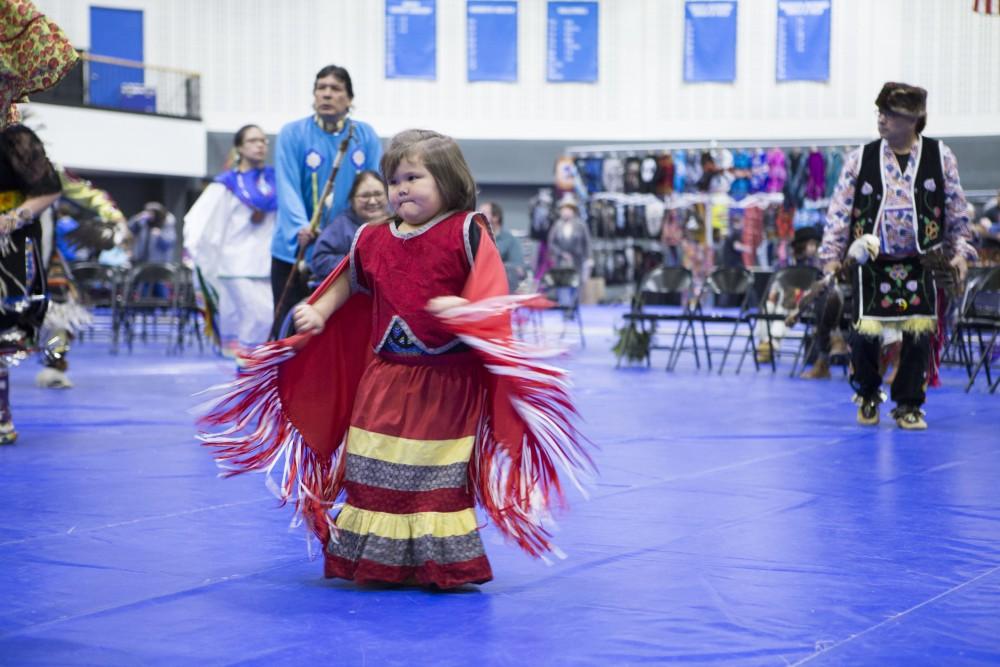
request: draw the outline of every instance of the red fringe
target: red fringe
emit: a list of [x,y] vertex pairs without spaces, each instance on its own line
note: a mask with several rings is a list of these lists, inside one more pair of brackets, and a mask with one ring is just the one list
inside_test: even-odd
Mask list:
[[[250,472],[264,472],[267,476],[267,485],[283,504],[292,501],[297,519],[304,522],[324,545],[328,540],[332,526],[328,514],[343,488],[343,461],[337,448],[333,457],[323,457],[307,446],[301,434],[284,412],[278,389],[278,367],[294,355],[301,340],[294,339],[272,342],[244,353],[240,358],[241,367],[235,381],[212,389],[224,391],[223,395],[210,403],[206,413],[197,421],[202,430],[198,437],[204,445],[214,450],[216,461],[224,471],[221,475],[227,477]],[[281,482],[276,484],[271,475],[277,466],[281,466]],[[212,427],[228,426],[224,431],[211,432]]]
[[574,425],[579,416],[569,395],[568,372],[543,362],[560,352],[532,347],[513,339],[510,333],[510,314],[515,308],[545,304],[536,296],[499,296],[449,310],[441,316],[444,324],[482,359],[489,374],[487,409],[480,423],[470,476],[477,500],[500,530],[531,555],[538,557],[555,549],[546,525],[552,500],[566,506],[559,475],[560,469],[585,494],[577,475],[594,473],[595,467],[586,447],[591,444]]

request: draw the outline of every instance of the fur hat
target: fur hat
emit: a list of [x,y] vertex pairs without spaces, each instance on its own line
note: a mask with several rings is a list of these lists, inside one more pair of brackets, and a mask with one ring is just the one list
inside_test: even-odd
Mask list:
[[880,109],[885,109],[914,117],[926,117],[926,109],[927,91],[923,88],[902,83],[892,82],[886,82],[875,101],[876,106]]
[[578,202],[575,196],[569,192],[562,195],[557,204],[557,209],[560,209],[564,207],[572,207],[579,215],[580,211]]

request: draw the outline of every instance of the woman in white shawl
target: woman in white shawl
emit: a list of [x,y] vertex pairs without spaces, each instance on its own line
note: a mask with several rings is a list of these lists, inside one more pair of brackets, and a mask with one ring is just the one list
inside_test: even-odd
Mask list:
[[270,247],[277,205],[274,169],[263,165],[269,148],[265,132],[255,125],[246,125],[234,137],[235,155],[233,167],[219,175],[205,190],[184,218],[184,245],[195,264],[208,300],[217,303],[219,336],[224,353],[233,354],[241,347],[247,347],[266,341],[273,317],[270,281]]

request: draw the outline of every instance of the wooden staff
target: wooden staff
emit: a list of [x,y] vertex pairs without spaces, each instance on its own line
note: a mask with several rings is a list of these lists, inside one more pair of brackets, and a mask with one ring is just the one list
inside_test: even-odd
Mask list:
[[[331,193],[336,176],[353,134],[354,126],[350,122],[347,134],[340,144],[330,175],[326,181],[320,198],[314,211],[310,222],[309,229],[314,235],[318,229],[326,201]],[[273,325],[268,340],[276,340],[280,331],[283,321],[279,320],[279,315],[282,311],[292,286],[297,278],[309,244],[299,244],[296,260],[283,288],[282,293],[275,308]]]

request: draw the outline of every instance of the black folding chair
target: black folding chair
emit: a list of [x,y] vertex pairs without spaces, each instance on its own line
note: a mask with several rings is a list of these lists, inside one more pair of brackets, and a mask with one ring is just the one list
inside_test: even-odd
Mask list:
[[[684,267],[658,267],[648,273],[640,283],[638,293],[633,302],[630,312],[623,315],[627,331],[630,324],[635,326],[637,334],[648,338],[650,343],[646,352],[646,366],[651,364],[650,352],[654,349],[670,350],[671,354],[668,359],[667,370],[672,370],[673,355],[679,340],[682,328],[687,319],[687,310],[693,279],[691,272]],[[656,327],[659,322],[676,322],[677,326],[674,332],[672,345],[667,346],[655,344]],[[680,311],[665,309],[679,305]],[[696,362],[700,369],[700,361],[695,350]],[[621,364],[621,356],[617,363]]]
[[[143,341],[157,338],[159,318],[169,320],[176,315],[179,295],[179,273],[176,265],[167,263],[148,263],[139,265],[133,268],[126,281],[122,309],[121,321],[128,350],[132,352],[137,325],[141,323],[141,337]],[[147,320],[152,320],[151,337]],[[174,338],[171,331],[167,336],[169,341]]]
[[204,325],[204,313],[197,303],[197,287],[192,269],[182,264],[178,269],[178,279],[176,285],[177,292],[175,302],[175,312],[177,319],[176,344],[176,350],[182,353],[187,343],[188,334],[195,336],[200,353],[204,351],[204,345],[201,332]]
[[552,309],[563,314],[563,328],[560,334],[560,339],[564,337],[566,330],[566,323],[570,321],[576,321],[582,348],[586,346],[580,306],[580,299],[581,279],[580,272],[573,268],[551,268],[546,271],[541,280],[540,291],[555,304]]
[[690,333],[693,350],[697,356],[697,336],[694,323],[700,324],[708,368],[712,369],[712,348],[709,343],[708,325],[732,325],[724,348],[718,348],[724,353],[718,370],[721,376],[741,324],[746,327],[753,346],[753,321],[750,306],[754,295],[753,284],[753,275],[746,269],[734,267],[716,269],[709,275],[704,286],[703,294],[711,294],[714,302],[713,307],[706,311],[701,298],[693,300],[693,306],[687,310],[687,322],[684,327],[680,343],[674,351],[674,367],[684,347],[684,342]]
[[[769,360],[772,372],[776,372],[776,359],[780,352],[779,345],[775,345],[775,340],[772,334],[772,322],[783,322],[786,317],[788,304],[811,287],[821,274],[819,270],[810,266],[791,266],[779,269],[771,276],[756,308],[751,314],[755,327],[758,321],[764,323],[767,336],[767,342],[771,352]],[[755,352],[755,336],[748,336],[737,370],[738,374],[749,351]],[[802,345],[801,336],[786,336],[782,338],[794,338]],[[773,304],[776,297],[778,301],[774,308],[768,309],[769,303]]]
[[[1000,328],[1000,267],[995,267],[978,279],[968,282],[969,286],[963,299],[963,308],[955,325],[955,334],[961,347],[966,364],[968,379],[965,391],[970,391],[981,370],[985,370],[986,381],[991,393],[995,393],[1000,383],[1000,376],[995,381],[992,377],[992,360]],[[978,357],[977,363],[973,367],[972,360]],[[974,347],[973,334],[978,345]]]

